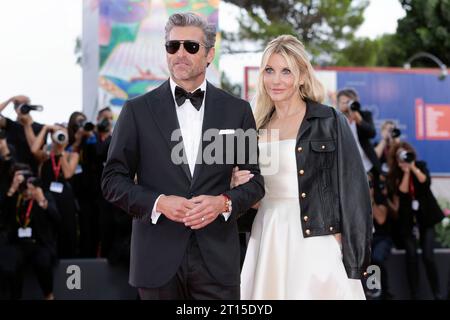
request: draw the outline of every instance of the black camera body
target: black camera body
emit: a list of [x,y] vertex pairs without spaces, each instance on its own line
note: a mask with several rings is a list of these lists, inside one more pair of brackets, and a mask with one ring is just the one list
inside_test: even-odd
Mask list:
[[83,128],[84,131],[93,131],[95,127],[95,125],[91,122],[84,120],[77,122],[76,124],[75,131],[77,131],[80,129],[78,128]]
[[109,120],[105,118],[97,124],[97,128],[99,132],[108,132],[110,126],[110,122]]
[[413,152],[409,152],[409,151],[404,150],[399,153],[399,160],[408,163],[413,163],[411,162],[415,161],[415,154]]
[[29,114],[30,111],[41,111],[43,110],[43,106],[39,105],[33,105],[25,104],[21,104],[15,109],[18,109],[20,113],[24,115]]
[[359,101],[351,101],[350,100],[349,105],[350,110],[359,112],[361,109],[361,105]]
[[32,171],[28,170],[24,170],[20,172],[23,175],[24,179],[21,183],[18,188],[18,190],[20,193],[24,192],[27,188],[27,183],[30,183],[37,187],[41,186],[40,185],[40,181],[39,178],[36,177]]
[[391,138],[397,138],[401,136],[401,130],[395,127],[391,130]]

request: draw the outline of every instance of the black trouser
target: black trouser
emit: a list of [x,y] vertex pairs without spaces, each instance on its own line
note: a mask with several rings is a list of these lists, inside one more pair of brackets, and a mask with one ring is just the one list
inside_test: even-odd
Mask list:
[[107,258],[110,253],[114,239],[115,230],[114,221],[114,209],[113,205],[101,197],[98,201],[99,213],[99,223],[100,243],[101,249],[100,253],[101,257]]
[[374,166],[373,166],[370,171],[367,172],[370,173],[371,173],[372,177],[373,188],[374,192],[374,197],[375,203],[379,204],[379,199],[383,197],[382,195],[382,191],[380,187],[380,173],[378,169]]
[[[72,191],[67,189],[64,194],[53,193],[61,218],[61,220],[58,226],[58,258],[75,258],[77,253],[77,214],[74,197]],[[69,189],[70,185],[66,182],[63,188]]]
[[99,242],[99,209],[95,198],[91,198],[88,196],[85,195],[78,197],[79,209],[79,229],[80,235],[79,239],[80,247],[80,257],[84,258],[93,257],[97,257]]
[[[441,298],[438,275],[434,253],[434,241],[435,235],[433,227],[419,228],[420,236],[420,244],[422,251],[422,257],[425,267],[427,277],[435,299],[439,299]],[[403,238],[406,252],[406,258],[407,276],[411,291],[411,299],[417,299],[419,280],[417,249],[416,240],[412,234],[411,234]]]
[[241,232],[243,233],[239,233],[240,251],[240,267],[242,271],[242,269],[245,258],[246,253],[248,245],[247,236],[247,232]]
[[157,288],[139,288],[139,295],[142,300],[204,300],[208,299],[221,300],[238,300],[240,297],[240,286],[226,286],[219,284],[217,280],[212,277],[207,268],[202,258],[200,250],[194,234],[192,234],[187,247],[185,255],[179,268],[175,276],[164,286]]
[[53,292],[53,258],[52,251],[48,248],[32,242],[27,241],[10,246],[8,255],[10,260],[9,260],[8,264],[11,268],[7,270],[11,287],[11,299],[20,299],[22,296],[22,291],[24,272],[29,264],[31,264],[37,277],[38,282],[45,297],[46,296]]
[[17,278],[17,266],[18,254],[16,248],[10,245],[2,244],[0,247],[0,300],[4,300],[17,299],[16,286]]
[[382,299],[391,299],[390,287],[389,286],[388,275],[386,266],[386,262],[390,255],[391,250],[393,245],[392,240],[388,235],[380,235],[374,234],[372,244],[372,264],[376,265],[380,267],[381,277],[381,285]]

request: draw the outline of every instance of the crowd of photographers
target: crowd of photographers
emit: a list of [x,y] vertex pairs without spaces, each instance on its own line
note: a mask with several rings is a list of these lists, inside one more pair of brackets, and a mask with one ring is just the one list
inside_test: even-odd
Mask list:
[[[112,263],[123,263],[128,266],[131,228],[131,218],[103,199],[100,187],[100,180],[110,141],[113,124],[113,112],[107,107],[98,112],[96,124],[89,122],[82,112],[72,112],[67,124],[44,125],[33,121],[30,111],[43,111],[41,106],[32,105],[27,96],[15,96],[0,104],[0,112],[12,104],[18,118],[13,120],[0,115],[0,299],[21,299],[24,270],[32,266],[46,300],[53,298],[53,267],[58,258],[83,258],[106,257]],[[357,93],[354,89],[342,89],[337,96],[338,109],[346,115],[368,175],[371,192],[374,223],[372,257],[372,263],[381,268],[381,290],[367,290],[368,298],[391,299],[386,262],[393,246],[406,249],[406,271],[412,299],[417,298],[419,280],[417,247],[420,246],[428,280],[435,299],[442,299],[434,253],[434,225],[444,217],[430,189],[430,176],[425,162],[419,160],[413,147],[401,139],[401,132],[393,121],[385,121],[381,127],[381,140],[375,144],[376,131],[371,112],[362,110]]]
[[337,99],[339,110],[346,115],[359,149],[368,176],[371,192],[374,224],[372,248],[372,264],[380,267],[381,273],[381,290],[367,290],[368,298],[392,299],[389,284],[389,275],[386,269],[386,262],[393,246],[404,249],[406,253],[406,273],[412,299],[417,299],[419,280],[417,247],[421,247],[423,260],[428,281],[435,299],[443,299],[434,253],[435,241],[434,226],[444,218],[443,214],[430,188],[431,181],[426,162],[418,159],[414,147],[401,139],[401,132],[393,121],[385,121],[381,127],[381,140],[373,145],[372,140],[377,136],[371,112],[362,110],[357,92],[352,89],[343,89],[337,93]]
[[32,105],[30,99],[25,96],[15,96],[0,104],[0,112],[12,104],[18,118],[14,120],[0,115],[0,299],[19,299],[22,295],[22,284],[25,270],[31,266],[35,273],[45,299],[53,299],[53,268],[56,261],[61,258],[85,258],[106,257],[111,264],[123,263],[128,266],[131,228],[131,218],[103,199],[100,187],[100,180],[110,141],[113,124],[113,112],[107,107],[98,112],[96,124],[89,122],[82,112],[73,112],[66,124],[45,125],[34,122],[30,111],[43,111],[41,106]]

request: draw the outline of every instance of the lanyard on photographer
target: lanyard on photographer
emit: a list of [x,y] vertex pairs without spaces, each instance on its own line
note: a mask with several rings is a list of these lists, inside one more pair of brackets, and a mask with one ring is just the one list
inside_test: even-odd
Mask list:
[[55,177],[55,180],[58,181],[59,176],[61,168],[61,157],[59,158],[57,166],[56,164],[55,155],[53,151],[50,154],[52,165],[53,172]]
[[21,219],[20,214],[23,200],[21,195],[19,195],[17,200],[16,207],[16,219],[20,226],[25,228],[29,225],[31,220],[30,217],[33,206],[34,200],[30,200],[28,204],[27,209],[24,215],[23,214]]

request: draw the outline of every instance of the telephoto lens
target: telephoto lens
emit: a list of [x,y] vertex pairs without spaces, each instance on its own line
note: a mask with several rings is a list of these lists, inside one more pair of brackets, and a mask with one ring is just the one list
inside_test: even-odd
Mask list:
[[106,119],[104,119],[97,124],[97,128],[99,132],[107,132],[110,126],[110,124],[109,120],[105,118]]
[[84,131],[93,131],[95,127],[95,125],[91,122],[89,122],[85,120],[82,120],[78,122],[76,127],[76,131],[78,131],[79,128],[83,128]]
[[86,131],[93,131],[95,127],[95,125],[91,122],[85,122],[83,125],[83,129]]
[[360,111],[361,109],[361,104],[357,101],[350,101],[349,104],[349,108],[353,111]]
[[399,155],[400,160],[408,163],[412,163],[415,159],[415,157],[414,153],[404,150],[400,152]]
[[41,111],[43,110],[43,106],[39,105],[32,105],[26,104],[22,104],[17,107],[20,113],[24,115],[28,114],[31,111]]
[[393,128],[391,132],[391,136],[392,138],[396,138],[400,136],[401,134],[401,130],[397,128]]
[[62,130],[58,130],[53,133],[52,138],[54,142],[59,144],[62,145],[66,143],[67,143],[68,139],[68,135]]

